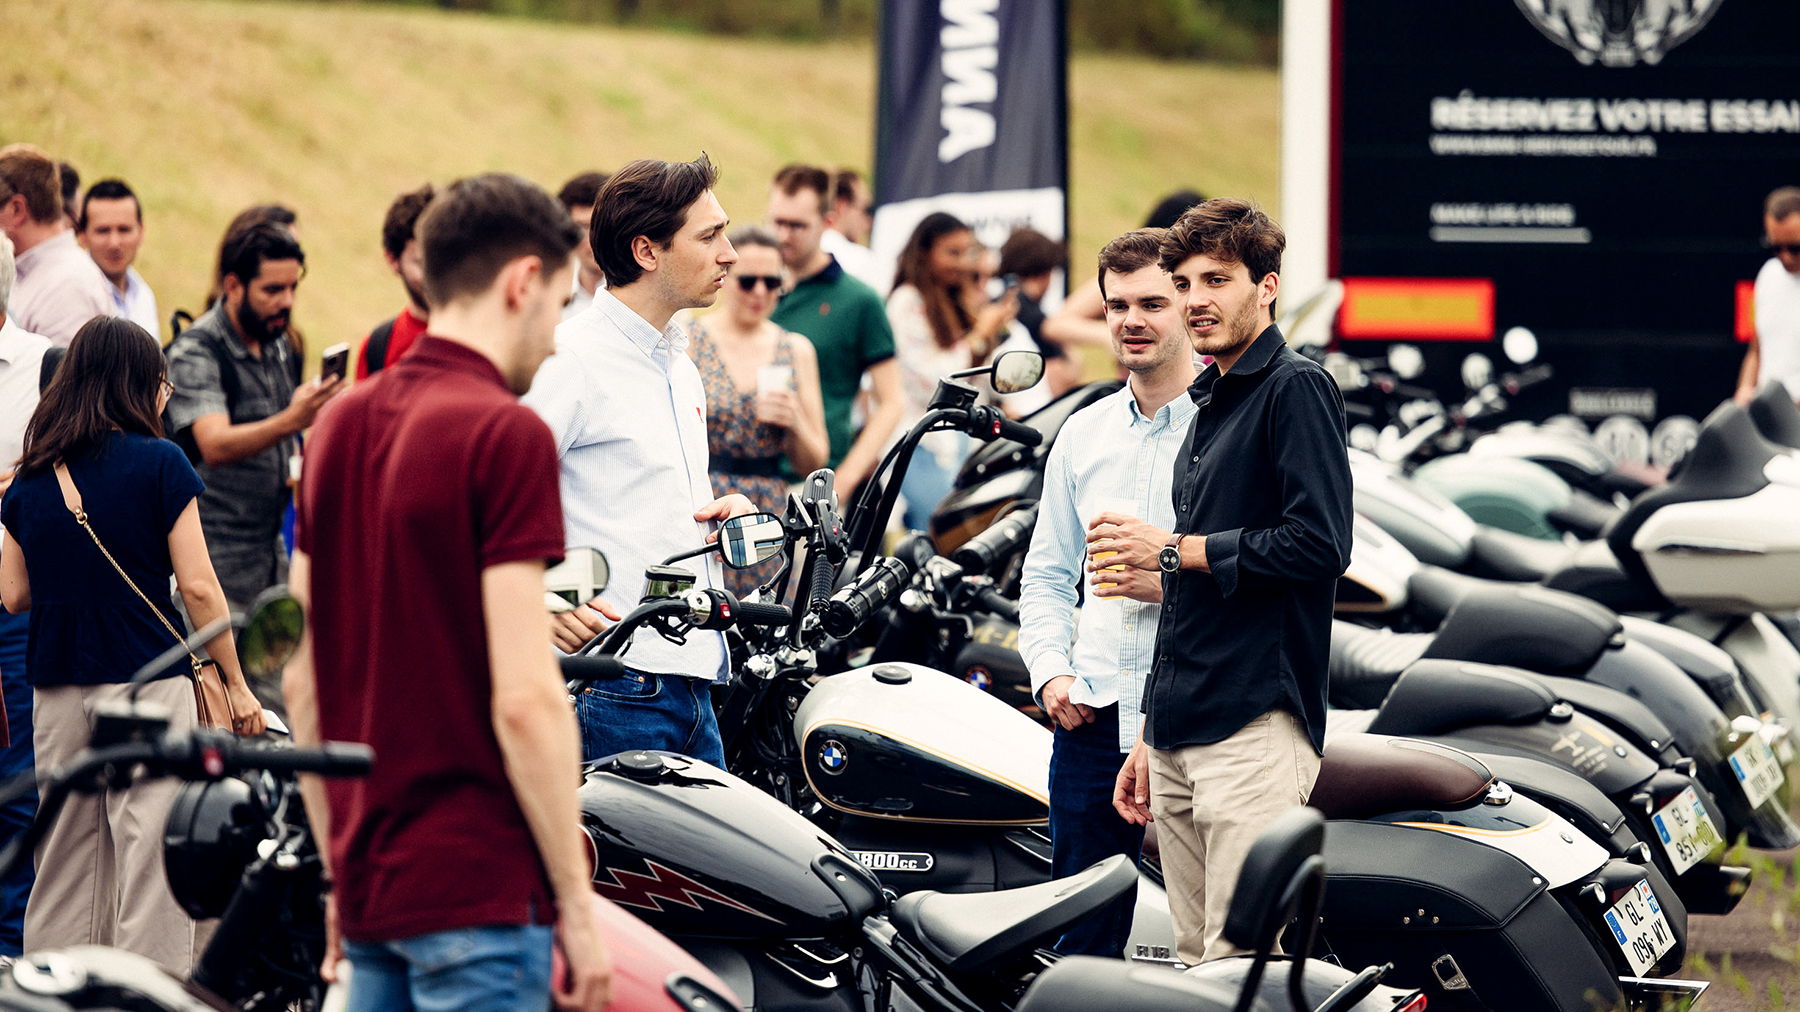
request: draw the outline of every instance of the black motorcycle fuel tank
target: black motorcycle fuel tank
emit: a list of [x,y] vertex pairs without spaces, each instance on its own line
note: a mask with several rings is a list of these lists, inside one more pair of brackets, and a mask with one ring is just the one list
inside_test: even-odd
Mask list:
[[669,935],[721,938],[817,939],[880,904],[880,884],[851,855],[817,827],[757,788],[707,763],[666,753],[633,751],[587,766],[579,793],[583,824],[593,849],[595,890]]

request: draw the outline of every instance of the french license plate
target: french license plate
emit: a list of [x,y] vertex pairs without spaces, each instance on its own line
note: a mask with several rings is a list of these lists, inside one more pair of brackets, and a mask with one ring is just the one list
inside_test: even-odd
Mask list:
[[1701,803],[1694,788],[1688,787],[1652,816],[1653,823],[1676,874],[1684,873],[1723,843],[1722,837]]
[[1622,899],[1605,913],[1605,919],[1636,976],[1643,976],[1674,943],[1673,934],[1647,881],[1641,881]]
[[1785,780],[1781,766],[1768,745],[1759,735],[1753,734],[1730,757],[1729,762],[1736,778],[1741,784],[1752,807],[1759,806],[1777,791]]

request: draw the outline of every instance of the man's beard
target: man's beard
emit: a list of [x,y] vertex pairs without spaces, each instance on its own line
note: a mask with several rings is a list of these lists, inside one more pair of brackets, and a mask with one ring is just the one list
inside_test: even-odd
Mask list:
[[246,339],[261,343],[285,337],[289,322],[289,311],[283,310],[266,317],[261,317],[254,312],[247,300],[240,304],[237,314],[237,322]]
[[1260,332],[1260,309],[1255,300],[1249,300],[1240,311],[1228,319],[1220,319],[1222,332],[1203,338],[1191,335],[1195,353],[1216,357],[1240,351],[1253,342]]
[[421,309],[426,309],[429,305],[422,290],[416,286],[408,279],[402,277],[403,285],[413,305]]

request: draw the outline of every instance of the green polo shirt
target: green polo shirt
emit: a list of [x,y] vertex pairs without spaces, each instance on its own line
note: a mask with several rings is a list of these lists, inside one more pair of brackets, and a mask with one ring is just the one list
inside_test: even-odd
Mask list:
[[816,349],[825,417],[830,445],[829,466],[836,468],[855,440],[851,414],[864,372],[873,365],[891,358],[896,354],[892,332],[883,301],[869,286],[847,274],[834,257],[822,271],[797,283],[793,290],[783,297],[771,318],[777,325],[806,337]]

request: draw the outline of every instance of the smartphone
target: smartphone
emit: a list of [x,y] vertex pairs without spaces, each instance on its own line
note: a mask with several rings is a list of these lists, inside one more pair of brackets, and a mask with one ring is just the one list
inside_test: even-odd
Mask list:
[[342,380],[346,375],[350,344],[340,343],[325,349],[322,354],[320,380],[324,383],[334,376]]

